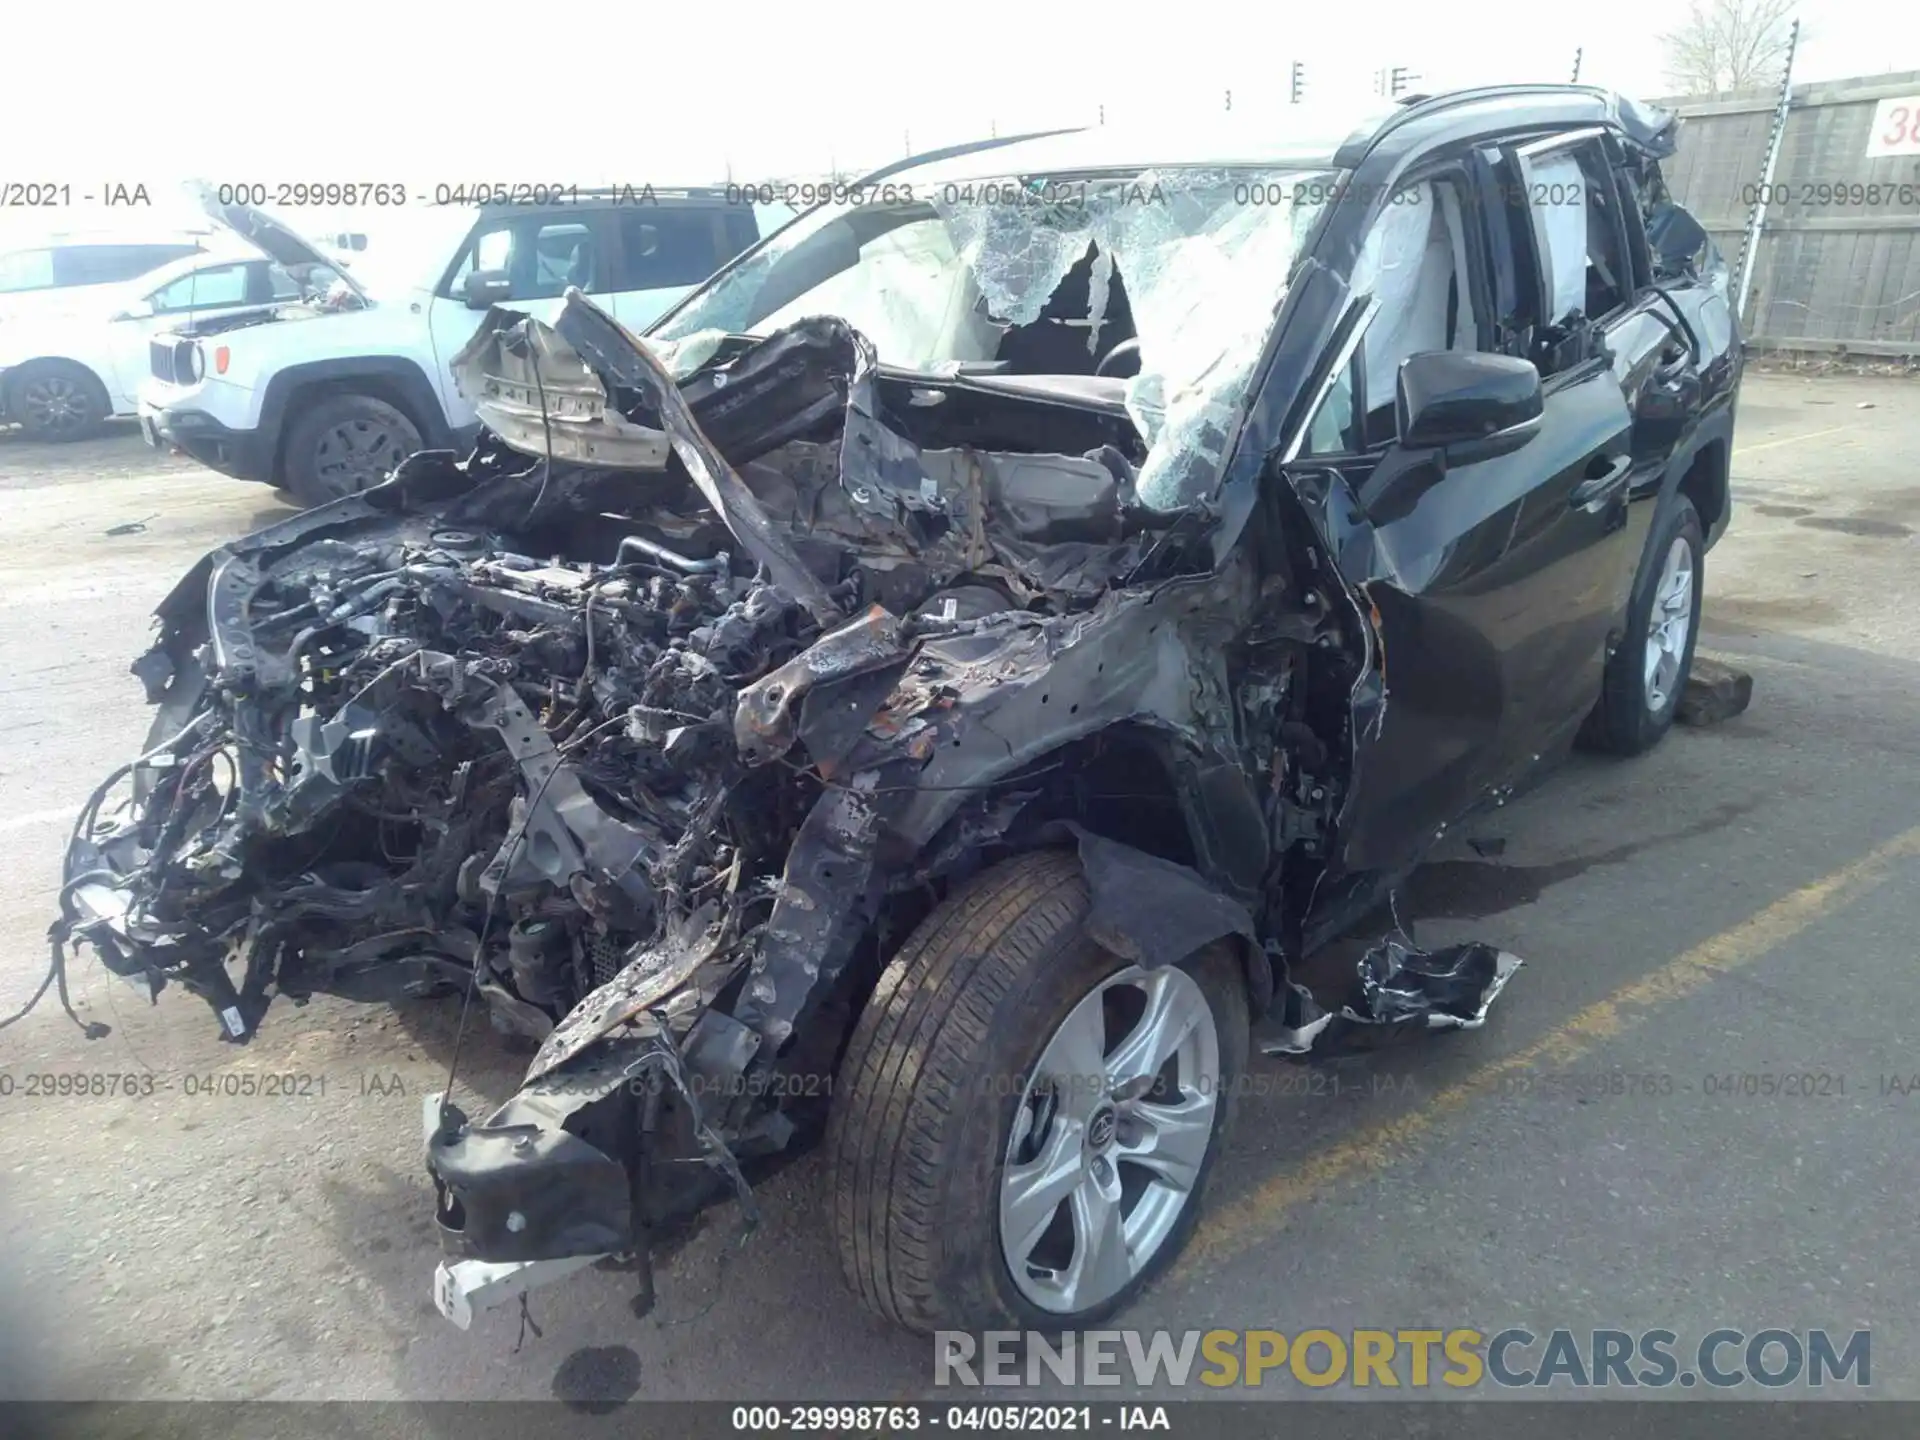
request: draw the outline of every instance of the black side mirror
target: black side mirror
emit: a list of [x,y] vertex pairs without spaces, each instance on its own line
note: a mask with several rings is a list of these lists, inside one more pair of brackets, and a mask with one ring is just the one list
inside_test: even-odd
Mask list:
[[1361,485],[1357,498],[1372,523],[1387,524],[1411,514],[1420,495],[1444,477],[1450,464],[1464,464],[1508,454],[1529,442],[1541,427],[1543,410],[1540,375],[1532,362],[1503,355],[1468,352],[1422,352],[1402,362],[1396,382],[1396,444]]
[[501,270],[475,270],[466,276],[463,283],[463,295],[465,303],[469,309],[485,310],[510,298],[511,282],[506,272]]
[[1506,355],[1451,351],[1414,354],[1401,364],[1396,386],[1396,429],[1403,450],[1439,450],[1452,462],[1469,462],[1511,452],[1528,442],[1540,427],[1543,405],[1540,373],[1531,362]]

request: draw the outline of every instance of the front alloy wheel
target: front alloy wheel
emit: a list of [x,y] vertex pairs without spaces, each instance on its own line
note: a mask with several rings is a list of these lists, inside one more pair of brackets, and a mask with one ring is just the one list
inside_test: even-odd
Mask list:
[[1211,1142],[1220,1092],[1220,1041],[1213,1014],[1199,985],[1181,969],[1149,971],[1131,966],[1106,980],[1076,1006],[1049,1039],[1015,1115],[1000,1185],[999,1220],[1003,1255],[1016,1285],[1029,1302],[1061,1316],[1094,1309],[1115,1297],[1145,1270],[1166,1243],[1191,1199]]
[[1177,1257],[1197,1222],[1208,1175],[1230,1125],[1233,1091],[1250,1043],[1245,978],[1233,943],[1215,942],[1174,967],[1141,968],[1100,947],[1086,932],[1090,893],[1073,850],[1015,855],[958,887],[910,934],[858,1019],[840,1068],[829,1119],[828,1148],[834,1229],[846,1275],[864,1305],[910,1329],[1065,1329],[1117,1312]]

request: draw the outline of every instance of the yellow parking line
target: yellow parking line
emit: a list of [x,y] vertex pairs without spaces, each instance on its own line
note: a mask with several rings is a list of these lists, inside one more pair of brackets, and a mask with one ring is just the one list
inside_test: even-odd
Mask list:
[[1837,908],[1881,883],[1893,861],[1920,854],[1920,827],[1915,827],[1875,848],[1848,865],[1778,899],[1748,919],[1705,940],[1646,975],[1586,1007],[1528,1047],[1479,1068],[1406,1115],[1326,1149],[1205,1216],[1189,1255],[1201,1264],[1226,1258],[1275,1231],[1293,1207],[1335,1184],[1384,1171],[1445,1118],[1510,1076],[1543,1064],[1561,1065],[1585,1055],[1654,1008],[1691,995],[1715,978],[1761,958]]
[[1843,425],[1762,442],[1750,445],[1737,445],[1734,452],[1736,456],[1743,456],[1772,448],[1839,433],[1848,428]]

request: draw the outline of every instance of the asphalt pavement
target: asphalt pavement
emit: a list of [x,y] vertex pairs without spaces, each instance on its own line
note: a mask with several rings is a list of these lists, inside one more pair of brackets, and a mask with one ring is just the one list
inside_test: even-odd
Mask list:
[[[1753,374],[1743,393],[1731,533],[1708,560],[1705,649],[1754,673],[1749,712],[1627,763],[1578,756],[1544,785],[1472,824],[1416,878],[1402,911],[1421,943],[1486,938],[1526,959],[1484,1029],[1423,1039],[1313,1068],[1259,1060],[1192,1252],[1123,1319],[1128,1328],[1406,1329],[1871,1329],[1875,1394],[1920,1399],[1920,1243],[1905,1209],[1920,1186],[1920,968],[1913,943],[1920,914],[1920,541],[1920,386],[1911,381]],[[0,1038],[0,1310],[16,1392],[52,1398],[844,1398],[932,1395],[932,1345],[869,1318],[842,1284],[825,1225],[822,1165],[803,1158],[761,1188],[762,1226],[743,1240],[735,1207],[717,1210],[660,1268],[656,1310],[634,1319],[629,1277],[592,1270],[532,1297],[536,1334],[509,1308],[458,1332],[432,1308],[431,1192],[420,1161],[420,1098],[443,1083],[454,1020],[446,1007],[277,1006],[245,1051],[221,1044],[203,1004],[172,992],[150,1009],[93,965],[73,977],[79,1014],[114,1026],[91,1043],[48,1002]],[[49,448],[0,431],[0,999],[10,1011],[40,980],[64,832],[81,797],[143,737],[147,713],[126,665],[145,645],[149,609],[201,550],[283,513],[272,493],[145,450],[134,433]],[[489,1037],[462,1061],[462,1091],[504,1097],[526,1059]]]

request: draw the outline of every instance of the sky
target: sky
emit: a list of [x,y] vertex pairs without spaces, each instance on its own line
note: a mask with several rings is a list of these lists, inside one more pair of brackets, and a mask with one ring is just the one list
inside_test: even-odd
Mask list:
[[[1280,7],[1235,0],[1094,6],[987,0],[932,6],[893,0],[840,0],[831,6],[617,4],[575,0],[563,6],[480,0],[445,8],[351,0],[271,9],[252,0],[187,0],[161,7],[110,0],[88,11],[96,46],[76,46],[70,6],[16,4],[0,66],[0,180],[69,183],[75,202],[60,212],[0,210],[0,240],[15,244],[28,231],[128,221],[78,200],[113,183],[145,183],[166,214],[187,175],[218,182],[401,181],[413,192],[464,182],[684,184],[867,168],[940,145],[1029,129],[1101,123],[1158,124],[1228,108],[1252,126],[1282,116],[1291,63],[1303,62],[1312,95],[1364,95],[1380,67],[1406,66],[1422,91],[1505,81],[1567,80],[1582,49],[1581,79],[1648,98],[1668,94],[1658,37],[1685,16],[1676,0],[1450,5],[1414,0]],[[1807,0],[1796,82],[1920,69],[1920,30],[1909,7],[1880,0]],[[376,236],[398,212],[293,216],[309,232],[355,222]]]

